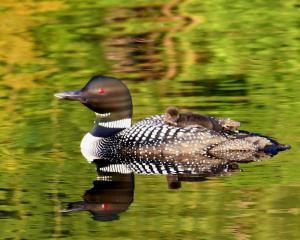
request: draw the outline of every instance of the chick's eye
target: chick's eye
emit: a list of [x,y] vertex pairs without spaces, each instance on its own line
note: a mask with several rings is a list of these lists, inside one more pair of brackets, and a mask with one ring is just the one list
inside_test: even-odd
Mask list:
[[104,88],[100,88],[99,90],[98,88],[98,94],[102,95],[102,94],[106,93],[106,90]]

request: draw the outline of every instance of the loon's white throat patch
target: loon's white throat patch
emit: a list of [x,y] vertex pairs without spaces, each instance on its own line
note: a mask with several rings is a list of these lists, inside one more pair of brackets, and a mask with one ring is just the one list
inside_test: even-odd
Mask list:
[[96,113],[96,116],[103,117],[107,117],[111,115],[111,113],[105,113],[99,114],[101,113]]
[[126,128],[131,127],[131,118],[127,118],[125,119],[117,120],[113,121],[103,122],[98,122],[98,126],[100,126],[108,128]]

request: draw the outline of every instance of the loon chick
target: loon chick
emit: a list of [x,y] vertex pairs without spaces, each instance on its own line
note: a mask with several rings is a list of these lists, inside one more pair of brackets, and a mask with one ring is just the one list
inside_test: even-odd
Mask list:
[[134,159],[142,161],[173,162],[179,161],[188,164],[196,164],[204,168],[211,167],[230,162],[248,162],[256,160],[263,155],[274,155],[279,152],[290,148],[290,146],[281,144],[273,139],[244,131],[239,131],[228,134],[224,131],[217,132],[212,129],[200,128],[184,128],[175,126],[171,126],[165,123],[163,115],[156,115],[145,119],[131,126],[132,112],[132,104],[131,95],[126,85],[116,78],[101,76],[94,76],[90,80],[82,89],[78,90],[59,93],[55,94],[55,96],[62,99],[78,101],[80,102],[96,113],[96,119],[94,123],[94,127],[84,136],[81,142],[81,152],[86,159],[91,162],[97,159]]
[[215,131],[236,131],[240,124],[239,122],[232,120],[228,118],[222,118],[207,116],[190,112],[180,112],[180,110],[176,107],[171,106],[167,108],[165,112],[164,119],[165,123],[179,127],[195,127],[212,129]]

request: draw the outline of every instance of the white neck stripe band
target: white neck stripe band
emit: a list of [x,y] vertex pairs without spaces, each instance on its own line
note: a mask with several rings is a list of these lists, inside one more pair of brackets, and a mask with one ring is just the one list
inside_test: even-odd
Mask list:
[[117,120],[108,122],[98,122],[98,126],[102,126],[108,128],[127,128],[131,126],[131,120],[130,118],[126,118],[126,119]]

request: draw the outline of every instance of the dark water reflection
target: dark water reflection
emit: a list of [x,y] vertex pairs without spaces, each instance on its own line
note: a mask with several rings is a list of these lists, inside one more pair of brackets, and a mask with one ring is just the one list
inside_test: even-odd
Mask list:
[[[176,60],[180,57],[176,49],[178,44],[171,34],[176,32],[182,30],[192,24],[193,19],[187,16],[183,16],[173,13],[173,7],[177,6],[177,0],[163,5],[158,5],[141,7],[125,8],[118,8],[108,11],[107,15],[104,20],[110,27],[118,26],[121,34],[115,34],[104,43],[105,49],[105,54],[108,60],[111,60],[117,63],[112,65],[113,71],[119,74],[130,76],[130,74],[134,74],[131,79],[141,80],[158,79],[164,79],[166,80],[174,78],[176,74],[179,74],[180,68]],[[144,22],[143,24],[151,23],[156,29],[150,28],[140,32],[131,34],[126,31],[126,26],[124,26],[124,21],[129,21],[134,22]],[[118,16],[114,15],[118,11]],[[139,75],[135,76],[137,72]]]
[[[68,1],[3,0],[0,4],[0,156],[0,239],[54,239],[58,238],[87,239],[141,239],[146,236],[151,239],[299,239],[300,179],[299,151],[300,85],[299,3],[295,1],[200,1],[195,0],[183,1],[144,0],[138,1]],[[90,76],[99,73],[124,79],[133,94],[135,122],[150,115],[162,113],[167,106],[172,105],[202,113],[232,118],[242,122],[242,128],[275,137],[281,142],[291,144],[293,149],[266,161],[253,163],[240,166],[244,171],[228,176],[209,177],[209,181],[193,182],[181,181],[183,176],[172,175],[168,184],[181,189],[168,189],[166,176],[135,174],[134,199],[131,203],[131,181],[124,181],[124,192],[115,185],[115,191],[128,196],[122,200],[124,204],[114,213],[120,215],[120,221],[96,222],[85,211],[64,216],[60,211],[72,203],[75,208],[93,211],[101,209],[101,203],[115,200],[98,197],[106,194],[103,186],[97,184],[93,165],[87,164],[80,155],[79,144],[81,138],[92,125],[93,114],[76,104],[59,104],[52,94],[67,89],[78,89]]]

